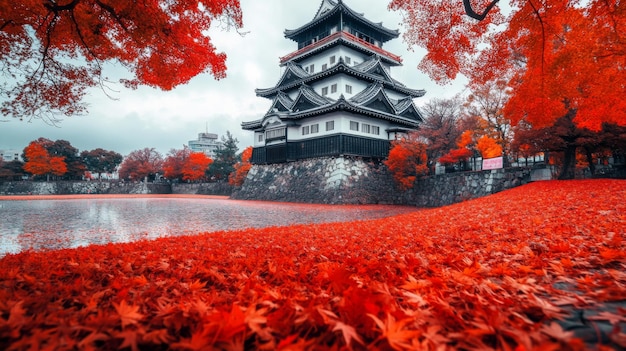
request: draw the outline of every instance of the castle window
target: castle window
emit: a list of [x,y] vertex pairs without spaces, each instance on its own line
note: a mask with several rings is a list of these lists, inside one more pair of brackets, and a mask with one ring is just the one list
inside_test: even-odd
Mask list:
[[379,135],[380,133],[380,128],[377,126],[372,126],[372,128],[371,133],[375,135]]
[[320,132],[319,131],[319,124],[312,124],[310,130],[311,134],[316,133]]
[[334,55],[330,57],[330,63],[331,65],[334,64],[336,59]]
[[264,138],[263,134],[259,134],[258,137],[258,142],[263,142]]
[[[278,129],[270,130],[266,131],[266,140],[276,139],[285,137],[286,135],[286,130],[285,128],[282,128]],[[260,139],[262,138],[262,134],[260,137]],[[262,140],[258,140],[261,141],[263,141]]]
[[310,133],[310,129],[309,126],[305,126],[303,127],[302,128],[302,135],[308,135]]
[[336,93],[337,91],[337,84],[332,84],[331,87],[331,93]]
[[334,130],[334,121],[327,121],[326,124],[326,131],[330,131]]
[[346,56],[345,59],[346,64],[350,65],[351,63],[351,58]]
[[327,68],[327,64],[323,64],[322,67],[322,71],[325,71]]
[[346,84],[345,88],[345,92],[349,94],[353,93],[352,92],[352,87],[353,86],[349,85]]
[[370,125],[368,124],[362,124],[362,129],[361,129],[363,133],[370,133]]
[[322,90],[322,96],[324,96],[328,95],[328,87],[323,87]]
[[314,64],[311,64],[309,67],[309,73],[314,73]]
[[359,131],[359,123],[354,121],[350,121],[350,130],[355,131]]

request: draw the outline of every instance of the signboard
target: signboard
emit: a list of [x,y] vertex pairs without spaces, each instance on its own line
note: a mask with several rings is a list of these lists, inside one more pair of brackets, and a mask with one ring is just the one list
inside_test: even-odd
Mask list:
[[498,158],[484,159],[483,160],[482,170],[491,170],[503,168],[503,157],[496,157]]

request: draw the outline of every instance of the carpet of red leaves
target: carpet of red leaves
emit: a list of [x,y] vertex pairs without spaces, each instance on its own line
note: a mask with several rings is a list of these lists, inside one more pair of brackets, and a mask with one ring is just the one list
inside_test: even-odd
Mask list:
[[539,182],[463,203],[379,220],[221,232],[130,243],[8,255],[0,260],[0,349],[16,350],[127,349],[232,350],[250,349],[285,350],[406,350],[460,350],[577,350],[589,348],[616,349],[626,347],[626,310],[599,313],[596,318],[612,325],[609,346],[588,345],[555,321],[565,318],[567,311],[594,307],[601,311],[604,303],[626,301],[626,181],[610,180]]

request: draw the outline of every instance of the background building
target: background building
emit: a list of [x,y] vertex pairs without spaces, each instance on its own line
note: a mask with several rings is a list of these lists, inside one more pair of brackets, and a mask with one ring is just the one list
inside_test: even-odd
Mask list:
[[204,152],[208,157],[215,158],[217,150],[222,147],[222,143],[218,139],[218,135],[213,133],[204,132],[198,134],[198,138],[195,140],[191,140],[187,143],[192,152]]
[[16,161],[23,161],[21,157],[21,154],[23,150],[12,149],[2,150],[0,148],[0,159],[6,162]]

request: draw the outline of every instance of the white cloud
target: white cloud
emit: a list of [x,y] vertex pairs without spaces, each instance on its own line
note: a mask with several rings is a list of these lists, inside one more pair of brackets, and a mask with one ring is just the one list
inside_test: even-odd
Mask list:
[[[228,130],[239,140],[240,150],[253,143],[252,134],[241,129],[241,122],[259,118],[269,109],[269,100],[255,96],[255,89],[273,87],[280,77],[279,58],[295,50],[297,44],[284,37],[284,30],[297,28],[312,19],[319,6],[321,0],[298,1],[288,0],[269,0],[263,1],[241,0],[244,18],[243,36],[234,31],[226,32],[214,28],[210,32],[213,44],[228,55],[228,78],[218,81],[208,74],[200,75],[187,84],[168,92],[142,87],[136,90],[128,90],[118,84],[113,87],[120,92],[111,94],[118,100],[109,99],[100,89],[94,89],[88,98],[90,112],[87,116],[66,118],[57,128],[36,120],[31,123],[15,121],[0,123],[0,149],[23,149],[30,141],[43,137],[53,140],[64,139],[80,150],[91,150],[99,147],[119,152],[125,155],[132,151],[146,147],[154,147],[163,154],[173,148],[180,148],[206,129],[221,136]],[[435,97],[451,97],[462,90],[462,82],[442,87],[430,81],[427,76],[417,70],[417,64],[424,54],[423,50],[409,51],[400,37],[386,44],[384,49],[403,56],[405,66],[392,69],[392,75],[411,88],[427,89],[427,95],[415,102],[420,105]],[[376,0],[346,0],[347,5],[376,22],[382,21],[388,27],[402,29],[400,15],[387,10],[387,2]],[[113,80],[121,75],[119,68],[111,65],[105,73]]]

